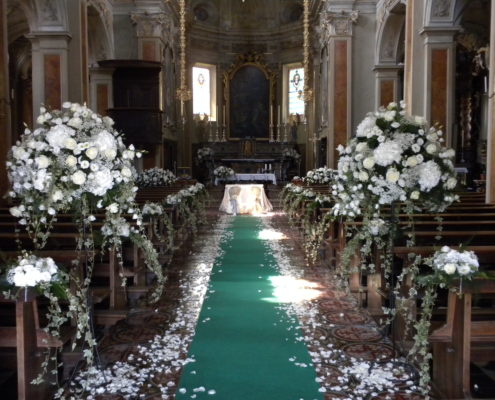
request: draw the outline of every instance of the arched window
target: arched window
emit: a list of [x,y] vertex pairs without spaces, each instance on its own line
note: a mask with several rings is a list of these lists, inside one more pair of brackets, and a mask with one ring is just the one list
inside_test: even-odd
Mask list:
[[198,115],[203,114],[208,115],[210,120],[216,120],[217,117],[215,107],[215,65],[197,64],[192,68],[193,108],[193,114]]
[[295,114],[303,115],[305,105],[304,100],[302,95],[304,91],[304,70],[301,66],[296,68],[289,68],[288,71],[287,89],[288,97],[288,115]]

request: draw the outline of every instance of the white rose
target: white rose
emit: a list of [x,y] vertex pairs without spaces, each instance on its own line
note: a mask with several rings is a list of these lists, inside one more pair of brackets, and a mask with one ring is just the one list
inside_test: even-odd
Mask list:
[[415,116],[414,118],[416,123],[420,125],[423,125],[425,123],[425,119],[424,118],[419,116]]
[[457,179],[453,177],[450,177],[447,181],[444,186],[448,189],[454,189],[456,187],[457,183]]
[[82,160],[80,163],[81,168],[85,169],[89,168],[90,164],[89,161],[85,160]]
[[71,155],[69,155],[66,159],[65,161],[66,165],[70,167],[74,167],[77,163],[77,158]]
[[367,157],[367,158],[363,160],[363,164],[364,168],[368,169],[372,169],[374,167],[375,163],[374,158],[372,157]]
[[413,200],[418,200],[420,195],[420,192],[418,191],[414,191],[410,194],[410,198]]
[[456,265],[452,263],[447,263],[449,264],[445,264],[443,269],[445,270],[443,271],[449,275],[450,275],[454,274],[456,271]]
[[70,126],[74,128],[79,129],[82,125],[82,121],[81,119],[77,117],[73,117],[66,123]]
[[358,179],[363,182],[368,180],[369,178],[369,176],[367,172],[363,171],[361,171],[358,176]]
[[386,176],[386,180],[389,182],[394,183],[398,181],[400,176],[400,172],[393,168],[391,168],[387,170]]
[[130,178],[132,175],[132,171],[127,167],[123,167],[125,168],[122,168],[121,172],[122,176],[126,178]]
[[98,149],[95,147],[91,147],[87,149],[85,153],[87,157],[91,160],[93,160],[97,157],[98,153]]
[[70,150],[74,150],[77,146],[77,142],[75,139],[71,138],[67,138],[64,142],[64,147]]
[[368,146],[366,142],[361,142],[356,145],[356,151],[358,152],[362,152],[366,150],[367,150]]
[[38,168],[44,169],[48,167],[51,163],[51,160],[47,157],[45,155],[41,155],[35,159],[36,165],[37,163]]
[[86,175],[85,173],[81,171],[78,171],[73,174],[72,173],[71,179],[74,184],[79,185],[83,185],[86,181]]
[[470,273],[471,271],[471,270],[470,266],[466,264],[463,264],[459,266],[457,270],[460,275],[466,275]]
[[46,119],[45,119],[44,115],[39,115],[37,118],[36,122],[41,125],[45,123]]
[[437,146],[435,144],[431,143],[429,144],[428,144],[426,148],[426,152],[429,154],[435,154],[437,151]]
[[62,200],[64,197],[62,191],[58,190],[56,190],[52,195],[52,200],[56,202]]
[[406,161],[406,165],[409,167],[415,167],[418,163],[418,161],[416,157],[414,156],[410,156]]
[[11,215],[18,218],[22,216],[22,210],[18,207],[11,207],[9,210]]
[[117,154],[116,150],[110,149],[111,150],[105,150],[104,152],[104,156],[109,160],[114,160]]
[[117,203],[113,203],[106,207],[106,209],[111,213],[117,213],[119,210],[118,204]]
[[19,160],[25,160],[29,157],[29,153],[24,150],[24,148],[14,146],[13,149],[13,157]]

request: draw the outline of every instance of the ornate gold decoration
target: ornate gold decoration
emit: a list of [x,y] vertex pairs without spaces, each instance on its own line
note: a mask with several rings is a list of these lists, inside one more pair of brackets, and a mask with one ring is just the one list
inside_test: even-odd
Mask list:
[[180,46],[180,86],[177,90],[177,99],[181,101],[181,113],[184,118],[184,103],[192,99],[192,94],[190,90],[187,85],[186,53],[186,0],[179,0],[179,16]]
[[304,73],[304,89],[302,97],[305,102],[311,101],[313,97],[313,90],[311,89],[310,82],[310,35],[309,28],[310,0],[304,0],[303,27],[303,36],[304,40],[303,47],[303,53],[304,61],[303,59]]
[[[229,134],[229,140],[239,140],[239,138],[230,138],[230,81],[237,71],[243,67],[248,66],[253,66],[259,68],[264,74],[266,78],[270,83],[269,106],[271,107],[274,105],[275,97],[276,73],[271,70],[266,63],[263,55],[255,52],[249,52],[249,53],[238,55],[235,61],[228,70],[223,73],[223,77],[224,99],[226,104],[224,116],[224,126]],[[270,139],[273,139],[273,124],[269,126],[270,133]]]

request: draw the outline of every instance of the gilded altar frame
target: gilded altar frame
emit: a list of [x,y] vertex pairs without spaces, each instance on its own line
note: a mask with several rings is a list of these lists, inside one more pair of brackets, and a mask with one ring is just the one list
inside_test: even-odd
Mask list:
[[268,127],[267,131],[268,133],[267,137],[250,137],[253,139],[260,141],[268,141],[270,137],[270,130],[274,130],[274,119],[276,114],[275,105],[275,96],[276,74],[267,65],[262,54],[256,53],[246,53],[248,54],[239,55],[236,60],[227,71],[223,72],[223,89],[225,109],[225,122],[228,141],[238,141],[247,139],[247,136],[241,137],[232,137],[231,120],[231,100],[230,96],[231,88],[231,82],[238,71],[247,66],[255,67],[261,71],[268,82],[269,89],[268,102],[268,112],[270,116],[267,123]]

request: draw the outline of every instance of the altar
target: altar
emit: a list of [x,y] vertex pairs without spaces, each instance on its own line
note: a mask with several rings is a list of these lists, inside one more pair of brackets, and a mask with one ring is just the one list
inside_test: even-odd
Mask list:
[[266,195],[262,184],[226,184],[223,199],[219,209],[221,211],[230,214],[257,214],[269,212],[273,210],[272,205]]
[[220,181],[263,181],[270,182],[274,185],[278,184],[277,183],[276,176],[274,173],[263,173],[241,174],[237,174],[237,173],[231,176],[224,178],[215,178],[215,185],[218,185]]

